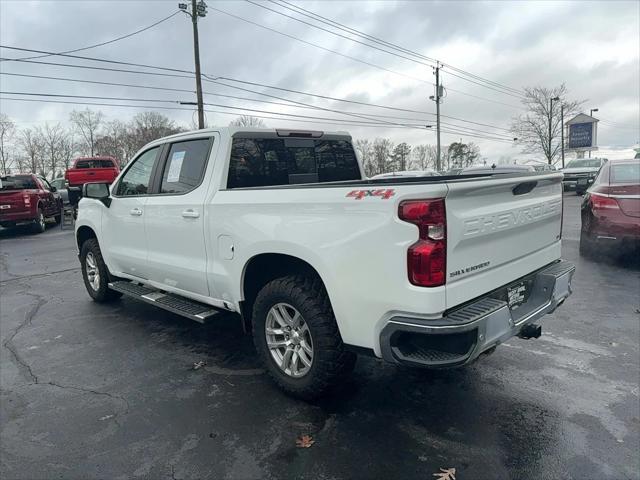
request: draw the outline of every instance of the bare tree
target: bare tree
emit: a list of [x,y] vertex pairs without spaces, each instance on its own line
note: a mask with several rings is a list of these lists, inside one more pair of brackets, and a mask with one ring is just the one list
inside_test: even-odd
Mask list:
[[266,126],[265,122],[261,119],[253,116],[247,115],[242,115],[230,122],[229,126],[250,127],[261,128],[265,128]]
[[373,143],[373,159],[375,170],[374,174],[385,173],[392,169],[390,158],[393,150],[393,143],[389,139],[383,138],[376,138]]
[[111,156],[119,161],[121,166],[125,165],[135,152],[135,140],[130,127],[120,120],[114,120],[106,123],[103,129],[104,134],[98,137],[96,141],[96,152],[100,155]]
[[[562,130],[561,111],[561,103],[564,107],[565,119],[575,114],[584,101],[567,100],[568,92],[567,87],[563,84],[555,88],[535,87],[525,87],[525,93],[522,102],[528,112],[513,118],[510,130],[514,137],[517,138],[516,143],[520,145],[523,153],[542,153],[550,164],[554,162],[561,149],[560,139]],[[549,125],[551,125],[551,138],[549,134]],[[560,98],[552,103],[551,99]]]
[[135,115],[130,126],[131,136],[132,134],[131,143],[132,150],[136,151],[148,143],[162,137],[182,132],[182,128],[177,126],[174,122],[164,115],[157,112],[150,111],[148,112],[141,112]]
[[2,174],[6,175],[10,173],[10,169],[12,162],[10,158],[10,143],[14,136],[16,131],[15,123],[11,120],[9,116],[3,113],[0,113],[0,167]]
[[104,114],[100,111],[94,111],[87,108],[82,111],[72,111],[70,115],[70,121],[74,127],[75,131],[79,134],[83,141],[83,146],[82,153],[94,156],[95,152],[95,143],[101,126],[103,122]]
[[33,128],[27,128],[20,131],[18,142],[24,154],[25,159],[24,166],[20,169],[22,172],[35,173],[43,171],[42,156],[44,144],[41,132],[37,129]]
[[367,177],[373,176],[375,173],[375,168],[373,162],[372,148],[372,144],[370,140],[366,139],[359,139],[355,141],[355,147],[358,152],[360,156],[365,173]]
[[43,146],[43,154],[44,160],[42,164],[42,169],[40,173],[44,176],[55,177],[56,173],[64,164],[64,152],[65,142],[68,141],[68,134],[62,126],[58,123],[54,125],[47,123],[41,131]]

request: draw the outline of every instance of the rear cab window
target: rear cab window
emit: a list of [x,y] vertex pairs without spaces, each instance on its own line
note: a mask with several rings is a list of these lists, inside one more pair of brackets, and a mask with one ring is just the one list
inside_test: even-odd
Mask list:
[[254,187],[279,186],[284,185],[358,180],[362,179],[358,162],[351,142],[345,139],[275,138],[247,138],[239,135],[233,137],[227,184],[227,189]]
[[29,175],[9,175],[0,177],[0,190],[4,191],[17,190],[38,189],[39,187],[33,177]]
[[90,159],[86,160],[78,160],[75,165],[75,168],[79,169],[100,168],[114,168],[115,164],[111,160],[105,159]]

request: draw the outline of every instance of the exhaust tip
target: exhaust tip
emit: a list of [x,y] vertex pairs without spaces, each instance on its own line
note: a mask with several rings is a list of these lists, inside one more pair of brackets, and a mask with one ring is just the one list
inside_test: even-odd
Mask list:
[[524,326],[520,331],[518,335],[519,338],[525,339],[540,338],[542,329],[540,325],[533,324],[529,324]]

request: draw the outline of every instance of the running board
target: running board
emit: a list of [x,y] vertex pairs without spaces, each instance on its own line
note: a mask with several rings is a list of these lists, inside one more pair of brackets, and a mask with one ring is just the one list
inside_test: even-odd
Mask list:
[[215,307],[194,301],[178,295],[164,292],[160,290],[153,289],[137,283],[125,280],[109,282],[108,287],[113,290],[143,301],[200,323],[203,323],[220,312]]

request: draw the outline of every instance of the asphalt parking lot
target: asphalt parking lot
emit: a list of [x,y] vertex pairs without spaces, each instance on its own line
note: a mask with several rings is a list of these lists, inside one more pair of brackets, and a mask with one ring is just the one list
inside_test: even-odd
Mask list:
[[[360,358],[351,381],[330,398],[308,404],[285,396],[271,383],[259,365],[249,337],[242,335],[239,321],[225,315],[204,326],[127,298],[110,305],[94,304],[84,290],[74,247],[73,232],[52,228],[42,235],[0,229],[1,289],[0,333],[1,441],[0,476],[4,479],[255,478],[362,479],[432,479],[442,469],[456,468],[456,479],[640,479],[640,419],[639,380],[640,260],[635,258],[585,260],[578,256],[579,198],[572,194],[565,197],[563,256],[577,265],[571,298],[554,314],[546,318],[540,340],[513,339],[467,369],[432,372],[395,367],[370,358]],[[316,442],[309,448],[296,448],[296,439],[307,434]],[[202,360],[207,366],[193,371],[193,364]]]

